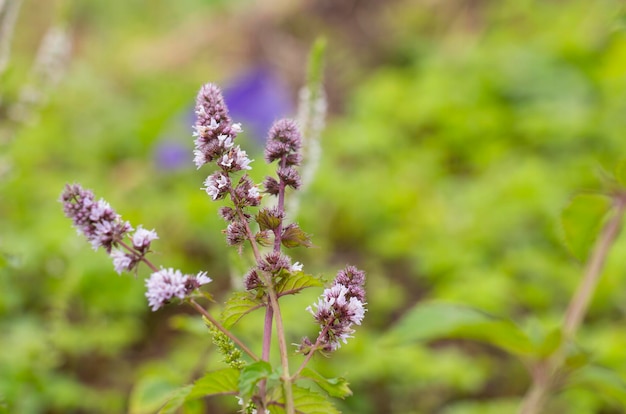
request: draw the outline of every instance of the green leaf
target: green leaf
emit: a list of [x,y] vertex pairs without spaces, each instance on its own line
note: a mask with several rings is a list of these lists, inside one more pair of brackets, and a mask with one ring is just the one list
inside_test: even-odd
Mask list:
[[565,243],[571,254],[581,261],[585,262],[589,255],[592,247],[600,231],[605,218],[612,205],[611,199],[606,196],[598,194],[581,194],[574,197],[568,206],[562,211],[561,220]]
[[238,391],[238,384],[240,373],[237,369],[231,368],[226,368],[221,370],[209,372],[195,382],[191,391],[187,399],[191,399],[214,395],[231,394],[236,394]]
[[310,236],[300,229],[298,225],[294,224],[291,224],[285,228],[282,234],[282,245],[288,248],[292,248],[302,246],[309,247],[314,246],[310,240]]
[[626,406],[626,382],[615,372],[609,369],[593,365],[589,365],[575,373],[570,379],[569,384],[572,387],[582,387],[586,389],[591,389],[598,392],[602,395],[611,399],[618,401],[622,407]]
[[324,59],[327,43],[325,38],[319,36],[315,41],[309,52],[307,74],[307,80],[306,84],[310,91],[316,91],[321,83],[323,77]]
[[537,347],[536,355],[543,358],[551,355],[560,347],[563,342],[563,337],[561,329],[557,328],[552,330],[546,335],[542,339]]
[[209,372],[199,379],[192,385],[185,386],[173,391],[168,394],[167,401],[158,414],[169,414],[174,413],[187,402],[196,399],[214,395],[235,394],[238,392],[238,387],[239,371],[233,368],[228,368],[220,370]]
[[579,348],[572,348],[567,350],[567,354],[564,363],[566,367],[572,371],[577,370],[587,365],[591,362],[591,357],[589,353]]
[[129,414],[151,414],[155,412],[167,402],[172,394],[179,390],[171,381],[164,378],[156,376],[151,376],[139,380],[135,385],[130,396],[129,409]]
[[317,372],[306,367],[302,372],[300,376],[304,378],[308,378],[312,380],[332,397],[343,398],[353,395],[348,386],[348,382],[343,378],[326,378]]
[[615,170],[615,177],[620,184],[624,186],[626,186],[626,159],[623,159],[619,161]]
[[167,403],[157,412],[160,414],[175,414],[180,407],[187,401],[187,398],[192,388],[191,384],[186,386],[175,390],[169,394]]
[[308,287],[323,287],[324,283],[318,278],[312,275],[306,274],[303,272],[297,272],[286,276],[280,280],[276,287],[277,294],[280,296],[290,294],[295,294]]
[[500,348],[514,354],[523,355],[532,353],[535,348],[526,334],[512,322],[494,317],[475,309],[451,304],[439,303],[424,303],[416,306],[410,310],[390,332],[383,341],[390,343],[405,344],[420,341],[425,341],[446,338],[468,339],[483,342]]
[[[296,413],[301,414],[340,414],[340,412],[328,398],[319,393],[316,392],[309,389],[293,385],[292,389]],[[270,405],[269,410],[270,414],[285,414],[285,411],[283,407],[274,405]],[[284,404],[284,398],[280,398],[278,402]]]
[[263,304],[260,300],[253,297],[247,292],[234,292],[226,303],[221,315],[221,321],[225,328],[230,328],[236,323],[245,315],[263,306]]
[[256,242],[262,246],[267,247],[272,246],[273,244],[273,239],[271,236],[273,233],[268,230],[266,231],[262,231],[258,232],[255,234],[255,238]]
[[272,231],[276,229],[280,226],[281,222],[281,218],[277,217],[271,213],[269,209],[266,208],[259,211],[257,215],[255,216],[255,220],[258,224],[261,231],[268,230],[272,230]]
[[248,401],[250,397],[254,394],[255,386],[260,380],[269,378],[272,373],[272,367],[267,361],[257,361],[243,368],[239,377],[238,385],[240,397],[244,399],[244,401]]

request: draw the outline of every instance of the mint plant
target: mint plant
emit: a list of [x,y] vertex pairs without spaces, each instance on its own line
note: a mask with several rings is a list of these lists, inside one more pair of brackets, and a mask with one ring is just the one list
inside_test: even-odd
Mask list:
[[624,406],[626,402],[626,384],[615,371],[594,364],[591,354],[577,343],[576,336],[582,325],[591,300],[600,280],[605,261],[621,230],[626,210],[626,163],[622,162],[613,175],[607,173],[602,188],[595,192],[576,195],[563,211],[561,217],[565,243],[572,254],[584,262],[584,271],[577,288],[564,312],[560,325],[547,330],[536,327],[525,329],[512,320],[490,315],[478,309],[440,302],[421,303],[412,308],[386,336],[385,340],[388,345],[396,345],[447,338],[475,340],[498,348],[519,358],[527,368],[530,376],[530,384],[518,408],[518,414],[537,414],[554,412],[550,404],[558,393],[572,386],[588,386]]
[[[158,239],[157,232],[138,226],[136,230],[103,200],[97,201],[93,193],[77,184],[67,185],[61,197],[65,214],[96,250],[102,247],[111,258],[116,272],[135,272],[142,262],[152,271],[145,282],[148,304],[154,312],[171,303],[185,303],[201,314],[228,368],[210,372],[193,384],[176,391],[160,412],[172,412],[189,400],[210,395],[231,394],[237,397],[243,412],[290,413],[338,412],[324,396],[299,385],[302,380],[313,381],[330,396],[343,397],[351,394],[344,379],[326,379],[307,366],[315,353],[328,354],[335,351],[354,334],[354,325],[360,325],[365,315],[365,273],[353,266],[347,266],[338,272],[330,287],[326,288],[315,304],[303,307],[303,312],[309,312],[320,328],[317,338],[305,338],[293,348],[287,344],[287,330],[281,313],[280,298],[296,294],[306,288],[324,286],[322,279],[303,272],[303,264],[296,262],[286,253],[286,249],[312,246],[310,238],[296,223],[288,221],[284,210],[289,192],[300,189],[301,179],[298,169],[302,161],[302,137],[296,122],[289,119],[278,120],[270,129],[264,154],[265,161],[276,165],[276,175],[266,177],[262,185],[255,183],[247,173],[253,161],[236,142],[237,135],[243,131],[241,125],[232,121],[219,88],[213,84],[206,84],[198,92],[195,111],[197,116],[193,134],[195,138],[194,162],[197,167],[213,167],[202,187],[213,201],[227,201],[218,211],[227,224],[225,231],[226,242],[240,251],[250,248],[255,262],[242,277],[245,291],[233,293],[223,309],[221,321],[215,318],[206,310],[204,303],[213,300],[206,287],[212,280],[204,271],[189,275],[178,269],[158,267],[148,258],[152,242]],[[260,354],[247,345],[229,330],[243,316],[258,309],[265,309],[264,332]],[[274,340],[279,345],[280,367],[270,366],[270,354]],[[303,359],[296,370],[289,367],[289,355],[299,353]],[[275,198],[275,205],[263,205],[264,198]]]

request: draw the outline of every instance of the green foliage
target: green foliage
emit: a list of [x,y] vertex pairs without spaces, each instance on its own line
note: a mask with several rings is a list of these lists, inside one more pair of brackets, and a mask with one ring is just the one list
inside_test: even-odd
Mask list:
[[[183,389],[178,389],[169,381],[163,378],[154,376],[156,377],[147,377],[135,385],[130,401],[129,410],[129,414],[143,414],[154,413],[167,402],[168,407],[173,404],[171,398],[178,402],[182,405],[184,401],[180,401],[180,395],[190,391],[188,386]],[[168,408],[164,412],[170,412]]]
[[251,296],[249,292],[234,292],[224,305],[221,315],[221,321],[224,327],[229,328],[235,324],[244,316],[249,313],[262,307],[262,301]]
[[[300,202],[299,224],[315,233],[316,249],[296,250],[312,274],[325,274],[346,263],[364,263],[368,274],[368,315],[354,340],[340,349],[336,358],[313,360],[313,368],[325,377],[349,376],[354,395],[329,407],[324,398],[296,388],[301,408],[310,403],[311,412],[406,413],[501,413],[514,411],[530,377],[518,360],[474,340],[524,355],[530,340],[533,355],[546,356],[561,344],[557,327],[607,207],[601,196],[589,196],[598,186],[594,171],[624,160],[626,35],[623,8],[617,1],[532,1],[474,2],[467,7],[447,2],[392,2],[379,9],[376,2],[359,2],[351,16],[340,3],[321,8],[259,9],[236,2],[113,2],[67,2],[68,22],[77,41],[69,71],[36,118],[18,128],[10,144],[0,147],[0,330],[0,410],[30,414],[49,412],[155,412],[177,394],[177,405],[188,388],[176,388],[221,362],[205,330],[170,323],[175,307],[154,315],[146,307],[141,270],[136,278],[114,276],[108,258],[89,251],[69,226],[56,201],[64,183],[79,180],[107,198],[125,218],[157,230],[162,238],[154,244],[159,263],[193,272],[205,269],[216,282],[215,301],[224,302],[225,292],[240,284],[242,271],[230,270],[216,207],[199,188],[205,174],[194,169],[164,170],[152,158],[162,139],[180,139],[192,155],[189,122],[185,117],[198,86],[208,80],[220,81],[259,56],[244,56],[244,50],[260,50],[250,40],[273,46],[262,50],[282,52],[261,57],[273,66],[291,68],[297,56],[288,45],[309,43],[320,31],[328,34],[326,85],[332,116],[322,142],[323,154],[315,182]],[[579,413],[619,411],[626,368],[626,335],[623,328],[626,242],[622,236],[616,243],[576,347],[568,351],[567,366],[580,371],[579,384],[558,396],[553,412]],[[28,73],[41,30],[50,22],[48,3],[24,0],[9,68],[1,82],[2,106],[16,96]],[[298,329],[288,343],[318,332],[303,304],[284,297],[286,318]],[[424,312],[415,326],[396,327],[421,313],[419,302],[433,300],[464,303],[440,326]],[[255,302],[242,297],[227,304],[226,321],[230,327],[246,314],[256,323]],[[235,412],[231,398],[206,401],[208,412]],[[221,390],[236,392],[238,377],[232,370]],[[537,336],[526,329],[529,316],[543,321]],[[410,346],[389,347],[387,328]],[[241,329],[261,347],[252,322]],[[611,368],[612,374],[594,372],[590,360]],[[614,174],[618,182],[626,183],[623,161]],[[314,299],[318,293],[306,288],[296,299]],[[155,360],[160,375],[143,381]],[[249,154],[261,165],[262,152],[253,146]],[[507,316],[518,322],[521,328],[488,315]],[[297,274],[304,285],[318,286],[309,276]],[[440,337],[464,338],[470,341],[432,341]],[[203,39],[230,39],[215,44]],[[274,47],[276,39],[290,40]]]
[[573,198],[570,203],[563,211],[561,216],[561,220],[565,237],[565,243],[573,255],[582,262],[588,258],[595,241],[605,221],[606,216],[612,205],[612,201],[610,197],[599,194],[580,194]]
[[[339,414],[340,412],[334,407],[332,403],[323,396],[311,390],[302,387],[294,386],[293,390],[295,407],[297,412],[305,414],[323,414],[327,413],[332,414]],[[285,410],[278,406],[270,406],[269,410],[271,414],[284,414]]]
[[249,401],[255,391],[255,387],[259,381],[271,378],[274,379],[278,379],[279,375],[273,372],[271,365],[265,361],[257,361],[243,368],[239,377],[238,386],[239,395],[245,402]]
[[317,372],[309,368],[305,368],[300,375],[303,378],[308,378],[312,380],[332,397],[341,398],[345,398],[352,395],[352,391],[349,389],[347,381],[343,378],[326,378]]
[[[228,368],[217,371],[213,371],[206,374],[191,385],[178,388],[166,394],[166,402],[158,413],[173,413],[185,404],[196,399],[212,396],[226,394],[236,394],[239,390],[238,384],[241,379],[240,370],[232,368]],[[152,404],[159,400],[151,399]]]
[[626,159],[622,159],[617,165],[616,169],[615,170],[615,175],[616,179],[622,186],[626,186]]
[[311,287],[320,287],[324,286],[323,282],[318,278],[300,271],[291,274],[287,277],[282,278],[279,282],[276,287],[277,294],[280,296],[294,294],[298,293],[304,289]]
[[447,338],[470,339],[479,341],[496,346],[517,355],[531,354],[534,350],[533,344],[524,332],[513,323],[506,320],[495,318],[475,309],[442,303],[427,303],[418,305],[405,314],[403,318],[388,334],[386,339],[389,343],[404,345],[411,342],[424,341]]
[[198,398],[206,396],[229,393],[233,393],[237,391],[237,386],[240,376],[239,370],[229,368],[208,373],[195,382],[189,394],[189,398]]
[[310,236],[303,231],[296,225],[290,225],[283,231],[282,236],[282,244],[284,247],[291,248],[303,246],[306,247],[313,247]]
[[622,407],[626,406],[626,383],[623,378],[618,375],[613,371],[605,368],[593,365],[589,365],[575,373],[568,386],[576,388],[579,387],[596,392],[601,396],[617,406]]

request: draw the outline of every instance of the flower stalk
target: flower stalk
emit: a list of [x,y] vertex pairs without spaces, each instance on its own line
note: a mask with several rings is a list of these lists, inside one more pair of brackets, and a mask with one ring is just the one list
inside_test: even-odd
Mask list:
[[541,414],[549,400],[550,395],[559,382],[559,376],[565,360],[565,347],[574,339],[587,311],[591,299],[601,277],[603,267],[610,249],[619,233],[626,210],[626,193],[619,193],[613,196],[614,210],[610,219],[603,228],[595,244],[588,262],[582,279],[566,310],[562,326],[563,339],[562,344],[551,357],[541,360],[531,369],[532,383],[522,402],[519,412],[521,414]]
[[[240,252],[249,244],[256,262],[244,276],[244,287],[250,293],[242,303],[236,302],[240,296],[235,296],[235,306],[247,306],[247,312],[265,306],[264,331],[260,358],[242,341],[211,315],[195,298],[205,295],[211,301],[211,296],[200,289],[212,281],[204,272],[185,274],[178,269],[158,267],[147,259],[152,242],[158,239],[156,232],[139,226],[135,229],[103,200],[96,201],[93,193],[76,184],[67,186],[61,197],[65,213],[95,249],[103,248],[111,258],[116,272],[137,272],[139,263],[145,263],[152,273],[145,281],[148,304],[155,311],[173,302],[187,303],[202,316],[209,327],[215,344],[224,355],[224,361],[243,374],[247,362],[240,358],[242,350],[253,361],[270,361],[274,325],[280,360],[282,395],[265,375],[257,379],[252,393],[247,387],[238,397],[245,412],[267,412],[271,405],[282,406],[287,414],[299,413],[294,401],[294,383],[317,351],[327,353],[337,350],[354,332],[352,325],[361,323],[365,312],[365,273],[350,265],[339,272],[330,288],[326,289],[317,303],[307,308],[321,328],[314,345],[306,337],[297,352],[305,355],[304,360],[294,375],[290,370],[286,328],[279,301],[280,296],[297,293],[304,288],[322,285],[318,279],[303,273],[301,265],[283,252],[283,248],[312,247],[308,235],[295,223],[286,223],[286,200],[288,192],[300,189],[302,181],[298,168],[302,160],[302,136],[296,122],[289,119],[278,120],[270,129],[264,154],[265,162],[276,164],[275,176],[267,176],[262,184],[255,184],[247,173],[252,162],[235,141],[242,128],[232,121],[220,90],[211,83],[200,88],[196,101],[197,120],[194,126],[194,162],[198,168],[211,164],[215,170],[205,179],[203,189],[213,201],[226,200],[227,204],[219,209],[220,216],[228,223],[225,232],[227,245],[237,246]],[[264,195],[277,198],[274,207],[260,207]]]

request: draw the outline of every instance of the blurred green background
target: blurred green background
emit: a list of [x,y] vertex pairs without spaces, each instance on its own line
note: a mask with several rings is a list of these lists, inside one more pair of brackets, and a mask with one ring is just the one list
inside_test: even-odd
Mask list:
[[[423,300],[436,299],[476,306],[529,327],[556,327],[582,272],[582,264],[563,246],[558,214],[575,192],[595,188],[603,168],[611,168],[626,155],[626,13],[620,1],[354,0],[289,1],[131,0],[23,0],[14,27],[8,64],[0,78],[0,404],[10,413],[80,413],[155,412],[145,395],[160,395],[222,365],[203,326],[191,309],[173,306],[152,314],[146,304],[142,279],[149,273],[143,268],[137,277],[116,275],[106,254],[92,251],[70,226],[57,200],[65,183],[78,182],[108,200],[124,218],[158,232],[153,262],[192,273],[205,269],[214,280],[209,288],[221,302],[242,277],[231,265],[217,207],[200,188],[209,170],[197,171],[192,163],[191,110],[199,86],[209,80],[224,86],[246,132],[241,141],[255,161],[253,173],[258,182],[268,172],[262,160],[262,129],[270,118],[294,114],[298,88],[304,83],[308,49],[319,35],[328,38],[325,83],[330,107],[320,169],[295,218],[313,237],[316,248],[293,252],[309,272],[330,278],[348,262],[368,271],[368,314],[354,338],[329,359],[315,358],[314,366],[328,376],[346,375],[355,396],[336,403],[344,413],[424,413],[461,414],[514,412],[530,380],[521,362],[491,347],[467,341],[446,341],[391,348],[379,339],[408,309]],[[598,364],[612,368],[626,380],[626,241],[622,236],[614,246],[579,340]],[[589,386],[566,388],[549,409],[556,413],[622,413],[625,407]],[[285,300],[289,344],[317,331],[306,308],[320,292],[309,292]],[[238,410],[232,397],[197,402],[188,412],[227,413]],[[72,46],[46,58],[39,45],[52,27]],[[259,345],[262,327],[255,315],[238,327],[238,334]]]

